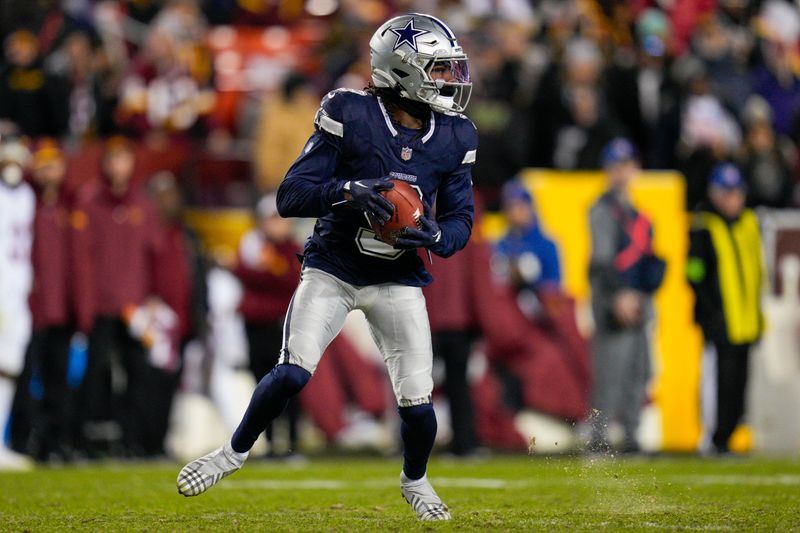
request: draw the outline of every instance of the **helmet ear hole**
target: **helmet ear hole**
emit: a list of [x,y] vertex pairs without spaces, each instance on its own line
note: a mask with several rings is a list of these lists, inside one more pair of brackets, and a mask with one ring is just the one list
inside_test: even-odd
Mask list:
[[394,68],[393,70],[392,68],[392,72],[400,78],[405,78],[409,76],[410,75],[406,72],[396,68]]

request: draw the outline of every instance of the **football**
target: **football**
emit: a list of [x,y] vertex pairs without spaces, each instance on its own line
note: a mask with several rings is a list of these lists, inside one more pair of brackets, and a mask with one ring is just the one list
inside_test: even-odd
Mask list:
[[405,181],[397,180],[391,180],[395,187],[391,189],[380,193],[394,205],[394,210],[390,219],[383,224],[378,220],[370,215],[369,217],[372,228],[378,239],[393,246],[404,229],[408,227],[420,228],[419,219],[424,213],[424,208],[418,192]]

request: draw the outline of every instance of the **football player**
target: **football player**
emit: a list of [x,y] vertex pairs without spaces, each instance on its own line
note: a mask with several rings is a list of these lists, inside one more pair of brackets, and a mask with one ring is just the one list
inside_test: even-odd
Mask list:
[[[242,422],[227,445],[183,467],[177,479],[178,491],[186,496],[198,495],[241,467],[258,435],[284,408],[288,399],[299,392],[311,377],[324,350],[341,329],[347,314],[356,308],[364,312],[386,364],[398,404],[405,458],[400,476],[400,490],[420,520],[449,520],[449,511],[426,478],[426,467],[438,427],[432,406],[432,350],[428,317],[421,288],[432,280],[416,250],[424,249],[445,258],[465,247],[471,232],[473,217],[471,169],[476,157],[477,135],[474,125],[463,115],[471,90],[467,57],[450,29],[440,20],[425,14],[406,14],[387,21],[375,33],[370,41],[372,80],[366,91],[336,90],[324,97],[315,121],[315,131],[280,185],[277,198],[280,215],[287,217],[317,217],[316,227],[305,248],[301,281],[287,310],[279,364],[258,384]],[[408,229],[393,247],[376,239],[365,213],[386,222],[394,208],[380,193],[393,187],[392,179],[406,181],[418,191],[427,207],[419,228]]]

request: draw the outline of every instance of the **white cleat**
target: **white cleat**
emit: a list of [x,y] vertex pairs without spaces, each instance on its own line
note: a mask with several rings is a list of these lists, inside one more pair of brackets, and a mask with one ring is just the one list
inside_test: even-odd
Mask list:
[[4,446],[0,445],[0,471],[29,471],[34,469],[34,463],[30,458],[22,454],[16,452]]
[[231,447],[229,442],[222,447],[196,460],[189,463],[181,469],[177,479],[178,492],[186,497],[198,495],[206,491],[225,477],[240,469],[247,457],[248,453],[237,453]]
[[411,506],[420,521],[444,521],[452,519],[448,507],[444,504],[425,476],[417,480],[409,480],[404,473],[401,473],[401,491],[402,495]]

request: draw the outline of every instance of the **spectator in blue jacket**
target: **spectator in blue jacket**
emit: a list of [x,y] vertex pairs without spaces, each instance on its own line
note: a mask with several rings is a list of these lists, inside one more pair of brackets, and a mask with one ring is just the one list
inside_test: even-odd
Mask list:
[[508,223],[508,231],[496,244],[494,263],[494,270],[512,286],[519,294],[519,303],[523,312],[531,318],[538,318],[541,313],[540,298],[542,291],[552,292],[560,290],[561,275],[557,248],[553,241],[542,232],[535,210],[531,194],[519,180],[512,180],[504,185],[501,197],[502,207]]

